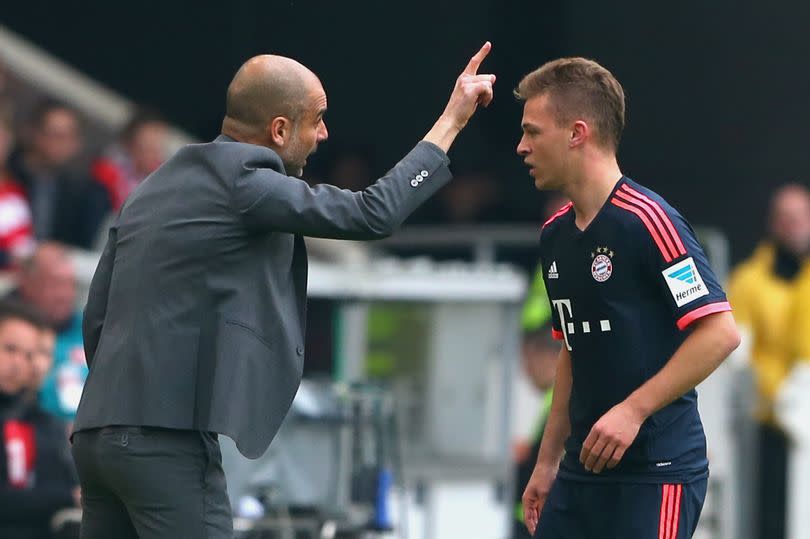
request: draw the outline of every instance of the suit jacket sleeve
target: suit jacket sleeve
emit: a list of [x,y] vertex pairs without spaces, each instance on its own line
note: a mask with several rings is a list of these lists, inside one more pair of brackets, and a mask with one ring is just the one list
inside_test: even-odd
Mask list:
[[106,313],[108,297],[114,262],[117,238],[117,229],[115,225],[109,229],[107,242],[90,285],[87,306],[86,304],[82,325],[83,338],[86,360],[89,367],[91,365],[100,337]]
[[340,189],[332,185],[322,184],[312,187],[305,182],[282,174],[270,168],[260,158],[243,163],[243,173],[236,178],[233,187],[233,203],[249,228],[260,230],[273,230],[315,237],[362,240],[386,237],[393,233],[410,213],[452,178],[448,167],[449,161],[445,153],[433,144],[422,141],[383,177],[363,191],[356,192]]

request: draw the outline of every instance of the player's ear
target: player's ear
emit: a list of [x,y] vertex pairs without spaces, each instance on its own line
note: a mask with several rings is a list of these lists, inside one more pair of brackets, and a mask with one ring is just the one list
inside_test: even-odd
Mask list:
[[576,120],[571,127],[569,138],[569,147],[572,148],[582,145],[587,140],[590,135],[590,127],[584,120]]

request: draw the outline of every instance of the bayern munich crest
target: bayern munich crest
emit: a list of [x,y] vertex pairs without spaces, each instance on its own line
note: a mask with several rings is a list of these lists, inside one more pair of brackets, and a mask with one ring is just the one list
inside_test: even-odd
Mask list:
[[598,282],[604,282],[609,279],[612,274],[613,268],[612,258],[615,254],[607,247],[598,247],[595,253],[591,253],[593,260],[591,268],[591,272],[594,279]]

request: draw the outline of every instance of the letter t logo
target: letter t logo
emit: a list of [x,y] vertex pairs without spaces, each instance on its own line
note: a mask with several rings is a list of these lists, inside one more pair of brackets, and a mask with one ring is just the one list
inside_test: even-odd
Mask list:
[[[557,310],[558,314],[564,337],[565,344],[568,351],[573,350],[568,339],[568,335],[567,320],[570,320],[572,316],[572,310],[571,301],[568,299],[563,299],[559,300],[552,300],[553,305]],[[567,308],[567,319],[565,312]]]

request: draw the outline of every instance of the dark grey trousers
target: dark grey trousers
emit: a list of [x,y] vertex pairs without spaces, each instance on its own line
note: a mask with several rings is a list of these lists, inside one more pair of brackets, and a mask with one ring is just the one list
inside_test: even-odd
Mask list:
[[143,427],[116,426],[77,432],[73,436],[72,451],[80,479],[83,511],[81,530],[81,539],[232,539],[233,523],[217,435],[213,433]]

